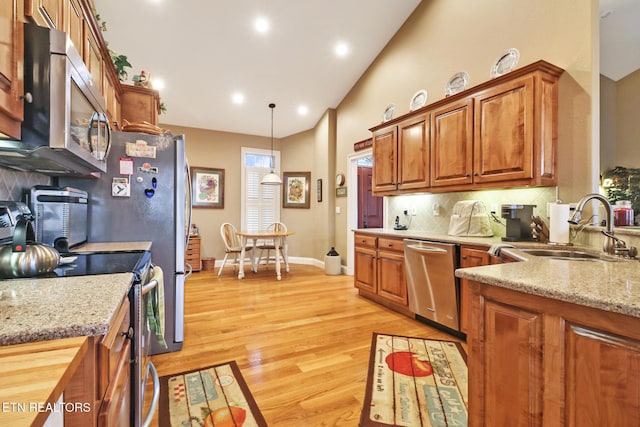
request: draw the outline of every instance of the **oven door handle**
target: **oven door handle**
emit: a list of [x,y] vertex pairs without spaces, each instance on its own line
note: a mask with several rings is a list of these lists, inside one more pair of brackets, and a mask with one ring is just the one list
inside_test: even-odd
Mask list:
[[149,360],[148,367],[148,371],[150,372],[153,379],[153,394],[151,400],[151,404],[148,412],[143,419],[142,427],[149,427],[152,421],[158,405],[160,394],[160,386],[159,379],[156,368],[153,363]]
[[153,289],[157,287],[158,283],[159,282],[155,279],[153,279],[146,284],[142,286],[142,295],[146,295],[147,294]]

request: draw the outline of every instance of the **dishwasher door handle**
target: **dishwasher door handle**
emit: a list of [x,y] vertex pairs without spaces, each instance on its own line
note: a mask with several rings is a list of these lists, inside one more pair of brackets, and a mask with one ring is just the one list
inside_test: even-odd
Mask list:
[[414,245],[407,245],[406,248],[414,250],[421,252],[437,254],[444,254],[448,253],[447,250],[435,247],[426,246]]

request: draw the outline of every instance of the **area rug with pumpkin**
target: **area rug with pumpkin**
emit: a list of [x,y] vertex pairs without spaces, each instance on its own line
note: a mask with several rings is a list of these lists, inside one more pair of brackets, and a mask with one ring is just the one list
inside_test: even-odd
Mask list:
[[235,361],[231,361],[226,363],[209,367],[194,371],[170,375],[160,378],[160,398],[159,421],[160,427],[183,427],[187,426],[218,427],[266,427],[267,425]]
[[392,426],[409,426],[413,427],[432,426],[467,426],[468,400],[466,354],[460,344],[455,342],[373,333],[364,405],[360,421],[360,427]]

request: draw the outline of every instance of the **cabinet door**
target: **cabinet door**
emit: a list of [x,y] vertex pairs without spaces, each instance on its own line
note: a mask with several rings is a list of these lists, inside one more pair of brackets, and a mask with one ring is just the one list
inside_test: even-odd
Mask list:
[[473,99],[462,99],[452,104],[431,112],[431,187],[437,187],[452,185],[471,184],[473,180]]
[[102,80],[103,76],[103,65],[102,56],[99,45],[90,28],[86,21],[84,24],[84,36],[85,40],[83,56],[86,65],[92,77],[93,82],[102,93],[103,88],[103,84]]
[[[490,264],[490,256],[486,249],[482,249],[462,246],[460,252],[461,257],[460,264],[461,268],[480,266]],[[460,279],[460,331],[466,334],[469,332],[469,326],[471,321],[470,304],[470,293],[467,279]]]
[[403,253],[378,251],[377,270],[378,295],[393,303],[408,306],[407,287],[405,275],[405,266]]
[[63,24],[63,11],[65,0],[26,0],[25,16],[29,17],[40,26],[43,26],[64,31]]
[[23,7],[23,0],[2,0],[0,4],[0,44],[0,137],[3,134],[13,138],[20,139],[21,135],[21,123],[23,119],[23,103],[21,97],[23,93],[23,77],[22,72],[23,64],[23,23],[19,18],[24,14]]
[[477,339],[471,340],[472,349],[469,362],[470,382],[469,388],[470,426],[542,426],[542,401],[544,389],[542,383],[543,318],[542,314],[489,299],[479,301],[479,315],[485,321],[482,328],[478,325],[473,325],[474,334],[479,334]]
[[356,247],[354,253],[354,283],[357,288],[373,293],[377,293],[376,271],[377,267],[376,262],[376,253],[375,249],[363,248]]
[[430,141],[431,151],[431,187],[472,184],[473,158],[473,99],[463,99],[450,105],[445,106],[431,113],[431,137]]
[[127,340],[118,364],[115,374],[112,378],[99,410],[98,415],[98,427],[129,426],[131,421],[131,387],[130,348],[131,342]]
[[122,85],[121,120],[126,120],[131,123],[137,123],[146,122],[156,126],[158,122],[159,95],[158,91],[151,89],[138,86],[126,85]]
[[534,76],[531,75],[516,79],[478,93],[475,98],[474,169],[474,183],[482,183],[507,181],[530,180],[533,176],[534,80]]
[[400,190],[410,189],[415,190],[427,189],[429,186],[430,153],[428,140],[429,136],[429,128],[428,115],[422,115],[403,122],[398,125],[398,183],[397,188]]
[[372,191],[374,194],[387,192],[396,190],[397,186],[397,129],[394,125],[393,127],[383,129],[378,131],[373,134],[373,184]]
[[565,335],[567,354],[563,360],[567,360],[565,394],[566,418],[564,424],[568,426],[640,426],[640,341],[611,334],[591,328],[571,324],[566,328]]
[[84,57],[83,35],[84,21],[83,14],[79,0],[68,0],[68,4],[64,14],[66,18],[64,23],[65,31],[74,45],[79,54]]

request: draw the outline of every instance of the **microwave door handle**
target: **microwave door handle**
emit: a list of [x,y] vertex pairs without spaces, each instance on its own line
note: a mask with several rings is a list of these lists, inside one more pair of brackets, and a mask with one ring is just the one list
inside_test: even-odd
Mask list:
[[104,119],[104,124],[106,128],[106,137],[104,155],[104,159],[102,159],[106,162],[110,147],[111,139],[111,129],[109,121],[107,116],[105,114]]
[[90,153],[94,154],[94,149],[92,139],[92,132],[93,126],[96,121],[96,114],[98,114],[94,112],[91,117],[89,123],[87,131],[87,140]]

